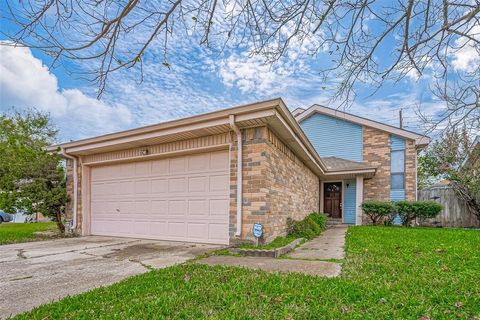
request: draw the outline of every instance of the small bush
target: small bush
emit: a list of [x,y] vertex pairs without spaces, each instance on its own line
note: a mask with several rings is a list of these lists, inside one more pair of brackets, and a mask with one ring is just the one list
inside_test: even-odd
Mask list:
[[423,219],[427,219],[436,217],[443,209],[442,205],[436,202],[431,200],[426,200],[428,201],[418,201],[416,202],[417,210],[417,218]]
[[373,224],[377,224],[383,218],[387,218],[387,220],[391,220],[392,214],[394,210],[392,203],[388,201],[366,201],[361,204],[362,211],[371,219]]
[[441,205],[434,201],[398,201],[394,203],[395,209],[401,219],[402,225],[408,226],[417,218],[424,219],[433,218],[438,215],[443,208]]
[[319,214],[314,212],[309,215],[304,219],[300,221],[296,221],[289,218],[287,221],[287,230],[288,234],[296,237],[297,238],[303,238],[310,239],[314,238],[320,234],[324,230],[326,223],[327,217],[323,214]]

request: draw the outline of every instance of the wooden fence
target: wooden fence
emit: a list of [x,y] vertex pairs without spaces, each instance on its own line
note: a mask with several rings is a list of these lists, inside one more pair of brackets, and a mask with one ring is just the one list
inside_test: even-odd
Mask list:
[[444,207],[441,213],[435,218],[426,220],[422,222],[418,221],[421,226],[453,227],[476,228],[480,227],[480,222],[475,215],[471,214],[468,209],[465,202],[459,199],[451,187],[447,185],[448,186],[436,186],[418,191],[418,200],[434,200],[440,203]]

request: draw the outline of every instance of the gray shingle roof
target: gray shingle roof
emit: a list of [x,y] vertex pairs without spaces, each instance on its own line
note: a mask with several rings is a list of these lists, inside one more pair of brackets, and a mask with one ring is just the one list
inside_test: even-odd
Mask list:
[[346,171],[353,170],[372,169],[376,169],[376,166],[362,162],[353,161],[331,156],[333,157],[321,157],[327,167],[328,171]]

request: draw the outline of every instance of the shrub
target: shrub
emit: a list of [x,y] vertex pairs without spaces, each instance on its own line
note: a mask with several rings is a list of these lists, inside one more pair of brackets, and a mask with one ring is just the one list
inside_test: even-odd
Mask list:
[[373,224],[377,224],[383,218],[387,218],[391,220],[393,210],[393,206],[391,202],[385,201],[377,201],[369,200],[371,201],[366,201],[361,204],[361,207],[363,211],[371,220]]
[[288,234],[296,237],[297,238],[302,238],[311,239],[317,236],[324,230],[326,223],[327,217],[323,214],[319,214],[315,212],[309,215],[299,222],[289,218],[287,221],[287,230]]
[[411,223],[416,217],[416,208],[413,204],[413,202],[407,201],[395,201],[394,204],[396,213],[398,214],[401,220],[402,225],[407,226],[409,226]]
[[416,201],[415,204],[416,208],[417,218],[423,219],[427,219],[436,217],[441,211],[444,207],[442,205],[436,202],[431,200],[426,200],[428,201]]
[[435,201],[398,201],[394,203],[395,207],[395,210],[401,218],[402,225],[408,226],[417,218],[424,219],[433,218],[439,214],[443,207]]

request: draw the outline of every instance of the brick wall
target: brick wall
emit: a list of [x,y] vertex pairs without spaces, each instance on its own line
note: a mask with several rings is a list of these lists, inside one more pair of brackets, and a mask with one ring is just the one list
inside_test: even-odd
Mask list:
[[[379,166],[374,178],[364,180],[364,200],[390,200],[390,134],[376,129],[363,126],[363,158],[365,162],[374,164]],[[415,142],[412,140],[406,140],[405,161],[405,190],[407,200],[415,200],[416,178],[416,155]]]
[[[253,240],[252,229],[254,223],[260,223],[264,225],[264,241],[268,242],[277,236],[286,234],[286,223],[288,216],[298,221],[313,211],[318,211],[319,195],[319,181],[316,175],[297,158],[288,147],[279,140],[266,126],[243,130],[243,193],[242,226],[241,240]],[[232,135],[231,160],[231,191],[230,214],[231,220],[230,233],[232,240],[236,229],[236,157],[237,153],[236,144],[236,138]]]
[[390,136],[388,133],[372,128],[363,126],[363,161],[378,166],[377,172],[373,178],[364,180],[364,200],[390,200],[390,148],[389,144]]
[[317,176],[296,157],[288,147],[284,144],[269,130],[269,141],[267,155],[267,175],[269,182],[269,190],[270,210],[268,213],[266,234],[272,239],[277,236],[286,234],[286,228],[287,218],[291,218],[295,220],[300,220],[312,212],[319,212],[319,180]]
[[405,185],[406,199],[412,201],[416,199],[416,158],[417,154],[416,153],[415,142],[412,140],[406,140],[405,161]]

